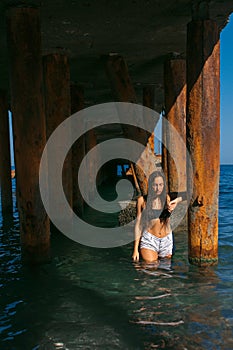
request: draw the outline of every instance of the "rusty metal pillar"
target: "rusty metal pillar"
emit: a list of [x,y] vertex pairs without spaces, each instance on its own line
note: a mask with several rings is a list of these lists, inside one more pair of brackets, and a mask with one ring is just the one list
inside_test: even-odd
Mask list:
[[189,257],[190,263],[202,266],[212,265],[217,263],[218,259],[218,196],[219,192],[220,144],[220,84],[219,80],[220,64],[219,30],[217,25],[214,21],[207,19],[199,19],[191,21],[188,25],[187,40],[187,148],[190,153],[193,166],[193,178],[191,178],[189,167],[187,171],[188,184],[193,181],[193,191],[188,213]]
[[[167,161],[168,156],[168,152],[166,147],[165,146],[167,143],[167,125],[165,122],[165,118],[167,118],[165,109],[163,109],[162,112],[162,118],[163,116],[162,123],[162,159],[161,158],[162,167],[166,181],[166,184],[168,184],[168,159]],[[165,93],[166,95],[166,90]]]
[[[166,131],[166,141],[168,150],[166,152],[168,188],[170,192],[186,191],[186,148],[184,147],[186,143],[186,63],[185,59],[179,58],[170,58],[164,62],[164,78],[165,100],[165,108],[167,121],[174,127],[180,136],[179,141],[170,128]],[[175,162],[168,149],[175,151],[176,155]],[[179,174],[177,171],[179,168]]]
[[[74,211],[78,213],[82,218],[84,211],[84,200],[81,194],[78,182],[78,173],[80,165],[82,160],[85,156],[85,137],[82,135],[74,144],[72,148],[72,168],[73,190],[73,207]],[[84,109],[84,92],[82,87],[74,84],[72,84],[70,88],[71,90],[71,113],[73,114],[78,112]]]
[[11,170],[10,142],[9,131],[8,103],[7,99],[7,95],[6,91],[1,90],[0,93],[0,176],[1,194],[1,198],[2,214],[12,214],[13,210],[12,193]]
[[[106,63],[106,69],[107,73],[111,86],[113,94],[116,100],[120,102],[128,102],[137,103],[137,99],[135,91],[131,80],[126,62],[123,57],[117,54],[107,56]],[[138,160],[135,169],[136,174],[142,194],[147,193],[147,179],[146,174],[150,174],[152,167],[156,162],[156,158],[154,154],[150,151],[150,155],[148,152],[149,148],[146,147],[145,150]],[[144,130],[129,126],[126,126],[126,121],[122,120],[123,126],[124,135],[129,138],[138,141],[146,146],[148,139],[152,135],[150,135]]]
[[135,90],[130,77],[127,64],[123,57],[117,54],[113,54],[106,57],[106,70],[110,83],[114,98],[118,101],[123,102],[128,102],[137,103],[137,99]]
[[[143,87],[143,105],[153,110],[154,110],[155,102],[155,86],[153,85],[147,85]],[[149,158],[150,159],[154,159],[154,163],[149,161],[147,166],[150,174],[151,173],[156,169],[156,162],[157,162],[155,154],[154,139],[154,131],[149,137],[146,146],[146,152]],[[149,116],[150,111],[145,111],[144,119],[145,118],[146,119],[148,114],[148,118]],[[146,190],[146,194],[148,191],[148,183],[146,182],[147,187]],[[145,189],[144,192],[145,194]]]
[[[44,91],[45,95],[46,126],[46,135],[48,140],[52,133],[71,113],[70,80],[70,75],[68,59],[66,55],[58,53],[53,53],[43,56]],[[66,157],[63,167],[63,187],[68,202],[72,207],[72,163],[71,165],[72,154],[70,150]],[[52,182],[54,181],[53,177],[49,171],[49,186],[52,186]],[[50,198],[51,206],[54,199]],[[54,154],[54,156],[59,158],[59,154]],[[72,136],[67,133],[66,137]],[[61,204],[61,214],[62,212],[62,202]],[[49,166],[49,158],[48,160],[48,168]]]
[[[85,190],[88,195],[89,200],[90,202],[94,200],[94,193],[93,189],[96,184],[96,177],[94,176],[96,172],[96,160],[97,159],[93,158],[88,162],[86,161],[87,178],[87,182],[85,184]],[[85,154],[87,154],[92,148],[96,147],[97,143],[97,137],[96,133],[94,129],[90,129],[85,135]],[[88,129],[90,127],[92,123],[88,122],[87,125]]]
[[46,143],[45,115],[44,110],[42,65],[41,58],[41,41],[39,11],[34,8],[25,8],[22,7],[10,9],[7,15],[7,32],[10,66],[9,64],[13,120],[15,139],[15,156],[17,180],[17,196],[20,221],[20,228],[22,248],[22,256],[24,260],[33,263],[37,263],[47,261],[50,255],[50,238],[49,221],[40,197],[39,184],[39,168],[41,156]]
[[[154,109],[155,101],[155,86],[153,85],[147,85],[143,87],[143,105],[151,109]],[[148,145],[153,153],[154,153],[155,149],[154,144],[154,131],[149,138],[148,141],[147,145]]]

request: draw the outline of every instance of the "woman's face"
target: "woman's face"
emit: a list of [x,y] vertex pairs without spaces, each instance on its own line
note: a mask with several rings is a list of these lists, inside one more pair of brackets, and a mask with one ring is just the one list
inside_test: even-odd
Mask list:
[[161,195],[161,194],[163,191],[164,187],[164,183],[163,178],[159,176],[160,177],[156,177],[153,182],[152,185],[152,187],[156,195]]

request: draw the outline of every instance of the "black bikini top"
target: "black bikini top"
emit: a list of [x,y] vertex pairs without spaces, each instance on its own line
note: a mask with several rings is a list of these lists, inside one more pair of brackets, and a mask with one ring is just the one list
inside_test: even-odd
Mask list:
[[148,209],[147,216],[148,220],[152,220],[160,217],[161,213],[162,213],[163,209],[150,209],[149,211]]
[[171,212],[169,212],[167,208],[163,209],[152,209],[148,210],[147,215],[147,220],[150,220],[148,221],[159,218],[162,219],[166,219],[170,217],[171,216]]

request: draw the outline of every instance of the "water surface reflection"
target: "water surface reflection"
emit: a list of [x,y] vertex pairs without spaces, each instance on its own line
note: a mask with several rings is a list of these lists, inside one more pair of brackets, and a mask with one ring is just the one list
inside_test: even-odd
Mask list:
[[204,269],[189,265],[187,257],[187,232],[176,233],[176,253],[172,262],[164,261],[157,265],[149,265],[131,262],[132,244],[114,249],[98,249],[82,246],[59,234],[52,234],[52,262],[42,266],[31,268],[21,265],[18,216],[15,210],[13,219],[0,217],[0,256],[1,260],[0,271],[0,349],[9,350],[92,349],[130,349],[135,350],[146,349],[196,349],[233,349],[233,279],[232,275],[233,243],[232,227],[229,221],[229,213],[225,213],[223,208],[228,200],[220,200],[219,266]]

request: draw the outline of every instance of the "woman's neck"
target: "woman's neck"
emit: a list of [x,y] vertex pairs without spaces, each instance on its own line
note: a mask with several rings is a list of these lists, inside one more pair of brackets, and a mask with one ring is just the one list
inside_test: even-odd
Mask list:
[[162,209],[162,203],[160,197],[157,196],[152,202],[152,209]]

